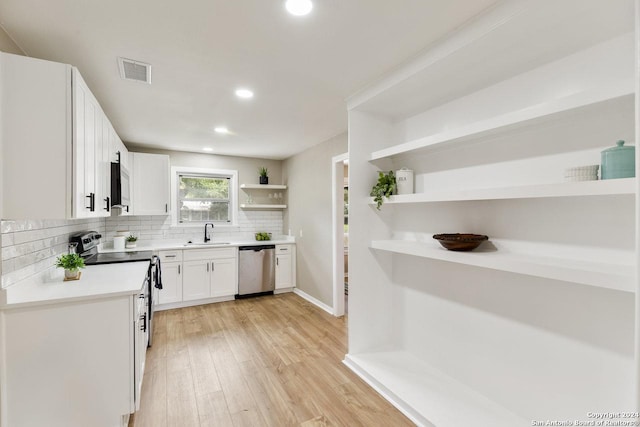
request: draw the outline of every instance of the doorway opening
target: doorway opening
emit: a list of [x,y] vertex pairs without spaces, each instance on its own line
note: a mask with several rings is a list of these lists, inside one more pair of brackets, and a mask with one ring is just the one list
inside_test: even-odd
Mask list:
[[349,222],[348,218],[349,196],[349,189],[348,178],[349,174],[348,157],[348,152],[332,158],[332,180],[333,186],[332,193],[333,215],[333,301],[333,311],[335,316],[343,316],[348,310],[348,262]]

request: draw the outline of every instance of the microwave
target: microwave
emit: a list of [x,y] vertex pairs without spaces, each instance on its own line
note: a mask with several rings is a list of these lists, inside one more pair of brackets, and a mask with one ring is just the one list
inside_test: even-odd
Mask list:
[[123,209],[124,210],[129,211],[130,201],[130,179],[129,174],[125,167],[119,162],[111,162],[111,206]]

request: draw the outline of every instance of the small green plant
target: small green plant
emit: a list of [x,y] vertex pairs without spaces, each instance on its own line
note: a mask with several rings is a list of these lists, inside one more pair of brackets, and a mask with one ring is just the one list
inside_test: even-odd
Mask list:
[[260,167],[258,170],[259,176],[262,177],[267,177],[268,175],[268,169],[265,167]]
[[379,172],[378,181],[373,187],[370,193],[377,205],[376,207],[379,211],[384,201],[383,197],[389,198],[396,190],[396,179],[393,171],[387,172],[389,173]]
[[266,241],[271,240],[271,234],[266,232],[259,232],[255,233],[255,239],[258,241]]
[[137,237],[131,234],[125,238],[126,242],[128,242],[132,243],[137,241],[138,239]]
[[71,271],[77,271],[80,269],[85,268],[85,264],[84,259],[77,254],[74,253],[62,255],[56,259],[56,267]]

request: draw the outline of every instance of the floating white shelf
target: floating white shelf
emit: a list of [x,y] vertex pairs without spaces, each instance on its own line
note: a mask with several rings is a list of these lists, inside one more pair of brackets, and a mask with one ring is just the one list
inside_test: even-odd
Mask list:
[[478,427],[508,427],[529,425],[532,421],[523,419],[474,390],[404,351],[391,351],[353,355],[347,353],[344,363],[373,387],[394,403],[416,423],[441,427],[473,426]]
[[467,141],[510,131],[527,126],[537,125],[545,121],[559,119],[573,114],[580,109],[604,107],[614,107],[614,105],[632,104],[634,97],[634,88],[622,83],[619,87],[609,87],[605,89],[595,89],[556,99],[519,110],[503,114],[495,117],[443,132],[407,142],[371,153],[370,162],[399,155],[432,149],[447,144],[461,143]]
[[272,209],[277,210],[282,209],[286,209],[288,205],[267,204],[240,204],[240,208],[245,209],[263,209],[261,210]]
[[239,188],[244,189],[271,190],[286,190],[288,186],[284,185],[268,184],[267,185],[257,184],[241,184]]
[[[384,200],[384,204],[403,204],[450,201],[492,200],[511,199],[540,198],[586,196],[599,196],[614,195],[635,194],[635,178],[618,179],[561,183],[506,187],[457,190],[444,190],[404,195],[396,195]],[[369,204],[376,204],[371,197]]]
[[635,279],[635,269],[633,265],[585,261],[572,259],[544,257],[525,254],[519,254],[500,251],[485,251],[479,250],[468,252],[455,252],[441,248],[435,240],[429,243],[400,240],[377,240],[371,242],[370,248],[396,253],[415,256],[497,270],[564,281],[634,293],[636,288]]

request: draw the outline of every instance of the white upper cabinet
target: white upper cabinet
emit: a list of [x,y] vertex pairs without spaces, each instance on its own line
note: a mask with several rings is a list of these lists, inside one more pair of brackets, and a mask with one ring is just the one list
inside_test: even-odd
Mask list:
[[110,209],[108,205],[110,194],[108,194],[109,186],[107,182],[109,164],[105,157],[104,145],[109,143],[104,131],[112,126],[101,109],[97,101],[76,69],[73,69],[72,76],[73,108],[73,122],[74,126],[73,141],[73,218],[80,218],[102,216],[107,216]]
[[3,146],[3,205],[2,219],[29,218],[63,219],[108,216],[107,201],[109,194],[109,162],[105,157],[107,140],[104,128],[112,128],[102,109],[76,69],[69,65],[15,55],[0,53],[0,107],[2,123],[1,137]]
[[132,153],[132,164],[131,171],[133,190],[133,197],[132,202],[134,215],[168,215],[170,211],[170,167],[169,156],[165,155],[140,153]]

